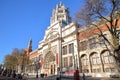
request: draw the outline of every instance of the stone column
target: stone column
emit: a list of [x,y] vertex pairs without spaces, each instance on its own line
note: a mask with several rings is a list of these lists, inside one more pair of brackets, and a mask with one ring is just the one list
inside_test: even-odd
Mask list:
[[100,54],[101,66],[101,72],[104,72],[104,65],[101,54]]
[[89,67],[89,73],[92,73],[92,66],[89,54],[88,57],[89,61],[88,59],[89,65],[88,64]]

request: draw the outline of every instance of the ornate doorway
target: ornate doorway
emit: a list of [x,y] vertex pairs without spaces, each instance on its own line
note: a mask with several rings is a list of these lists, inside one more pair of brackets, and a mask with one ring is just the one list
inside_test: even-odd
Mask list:
[[45,55],[44,64],[44,66],[47,72],[45,73],[50,74],[55,74],[55,58],[54,54],[50,51]]
[[49,69],[51,69],[50,74],[55,74],[55,64],[51,64],[51,68]]

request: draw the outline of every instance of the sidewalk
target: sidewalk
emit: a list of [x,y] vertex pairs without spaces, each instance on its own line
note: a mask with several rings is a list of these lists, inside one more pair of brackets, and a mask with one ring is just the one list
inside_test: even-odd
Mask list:
[[[85,80],[120,80],[120,78],[112,78],[100,77],[86,77]],[[58,77],[51,77],[53,78],[49,77],[45,77],[47,78],[30,78],[27,80],[59,80],[59,79],[56,78]],[[75,79],[72,77],[71,77],[67,76],[69,77],[62,77],[60,80],[73,80]],[[81,76],[79,80],[83,80]]]

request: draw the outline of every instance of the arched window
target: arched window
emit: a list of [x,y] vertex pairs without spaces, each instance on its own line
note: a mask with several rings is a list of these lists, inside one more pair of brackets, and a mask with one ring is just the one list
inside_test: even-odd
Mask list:
[[87,66],[88,64],[88,60],[87,55],[83,55],[81,58],[81,61],[83,66]]
[[88,60],[88,58],[86,54],[83,54],[81,57],[82,69],[83,74],[84,73],[88,73],[89,71],[88,67],[87,67],[89,63]]
[[114,57],[109,54],[109,51],[105,51],[102,55],[102,59],[104,63],[105,64],[114,63],[115,61]]
[[94,65],[101,64],[100,55],[99,57],[98,53],[95,52],[91,54],[90,58],[92,65]]

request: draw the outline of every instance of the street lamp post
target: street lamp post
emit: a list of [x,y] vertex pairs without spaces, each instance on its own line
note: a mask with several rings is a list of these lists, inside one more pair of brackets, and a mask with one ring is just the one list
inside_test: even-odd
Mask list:
[[60,21],[60,53],[59,57],[60,55],[59,59],[60,57],[59,62],[60,62],[59,66],[60,66],[59,68],[60,72],[59,70],[60,74],[59,72],[60,78],[60,80],[61,80],[62,68],[62,40],[63,42],[62,37],[62,21]]
[[36,78],[38,78],[38,73],[39,65],[39,61],[38,57],[35,64],[36,68]]
[[75,56],[73,52],[72,52],[73,64],[73,69],[75,70],[76,69],[76,65]]
[[38,78],[38,62],[36,62],[36,78]]

